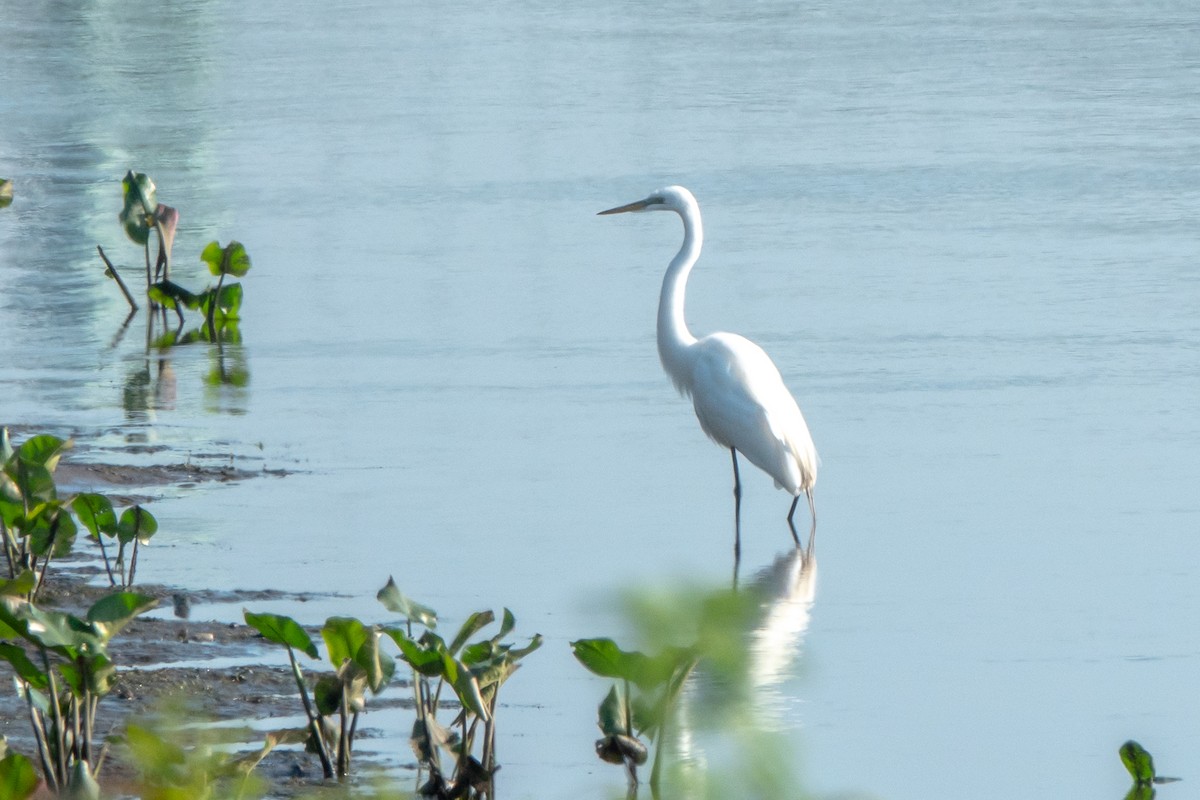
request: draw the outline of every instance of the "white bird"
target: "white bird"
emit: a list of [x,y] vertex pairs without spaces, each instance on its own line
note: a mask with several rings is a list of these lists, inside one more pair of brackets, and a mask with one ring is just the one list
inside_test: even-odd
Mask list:
[[772,360],[758,345],[739,335],[720,331],[698,339],[687,328],[684,312],[686,281],[701,252],[703,231],[698,203],[688,189],[670,185],[639,201],[603,211],[599,215],[648,211],[673,211],[683,219],[684,243],[666,270],[660,296],[657,323],[657,345],[662,365],[678,390],[691,398],[702,429],[712,440],[731,451],[734,476],[735,516],[735,559],[740,557],[740,512],[741,490],[737,456],[739,452],[774,479],[776,487],[787,490],[794,498],[786,518],[797,547],[800,543],[792,520],[801,493],[807,496],[812,521],[809,548],[815,535],[816,521],[813,491],[818,465],[817,454],[805,419]]

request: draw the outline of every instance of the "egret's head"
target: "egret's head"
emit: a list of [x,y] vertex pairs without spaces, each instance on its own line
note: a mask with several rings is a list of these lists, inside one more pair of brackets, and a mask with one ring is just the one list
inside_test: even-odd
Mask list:
[[599,212],[600,216],[628,212],[636,212],[658,210],[665,210],[674,211],[681,214],[689,207],[694,207],[698,204],[689,190],[681,186],[669,186],[658,190],[642,200]]

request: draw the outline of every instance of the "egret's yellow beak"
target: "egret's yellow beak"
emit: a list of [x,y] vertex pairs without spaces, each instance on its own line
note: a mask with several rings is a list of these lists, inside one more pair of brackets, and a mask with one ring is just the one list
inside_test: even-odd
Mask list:
[[621,206],[598,212],[598,215],[608,215],[627,212],[638,211],[646,208],[651,202],[651,198],[648,198]]

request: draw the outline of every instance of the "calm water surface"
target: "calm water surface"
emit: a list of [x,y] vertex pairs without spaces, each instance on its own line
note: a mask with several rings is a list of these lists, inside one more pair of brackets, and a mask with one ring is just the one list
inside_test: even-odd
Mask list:
[[[687,299],[694,330],[734,329],[765,345],[802,404],[824,460],[818,487],[820,586],[793,581],[775,633],[767,711],[787,735],[806,788],[822,796],[1006,798],[1038,785],[1066,797],[1121,797],[1127,785],[1116,747],[1137,737],[1167,773],[1200,780],[1200,466],[1200,272],[1200,20],[1189,2],[1000,3],[626,3],[576,10],[548,1],[470,11],[363,3],[195,2],[168,12],[142,3],[24,4],[0,1],[0,176],[14,178],[17,200],[0,217],[0,418],[78,436],[82,458],[223,462],[290,471],[290,476],[180,492],[154,505],[164,533],[138,574],[179,585],[346,592],[341,610],[381,619],[373,595],[388,577],[453,620],[478,607],[512,607],[521,630],[549,640],[510,685],[500,751],[504,795],[607,797],[623,778],[592,755],[594,709],[606,688],[572,663],[568,640],[622,632],[609,603],[617,589],[729,578],[731,505],[728,457],[705,440],[658,366],[652,328],[661,272],[678,245],[679,223],[665,215],[597,219],[595,212],[677,181],[699,196],[709,235]],[[198,252],[211,239],[244,241],[252,256],[240,346],[223,355],[250,375],[246,387],[207,384],[218,356],[196,345],[147,359],[144,316],[120,333],[125,304],[94,253],[99,243],[135,278],[139,254],[117,227],[121,175],[131,167],[148,173],[183,217],[175,249],[177,281],[204,285]],[[751,576],[787,552],[786,498],[758,473],[746,476],[744,570]],[[311,623],[328,612],[317,604],[286,609]]]

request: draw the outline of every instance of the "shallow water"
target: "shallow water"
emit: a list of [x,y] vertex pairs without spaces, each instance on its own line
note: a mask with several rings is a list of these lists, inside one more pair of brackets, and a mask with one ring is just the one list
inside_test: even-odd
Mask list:
[[[706,251],[692,278],[687,315],[695,331],[737,330],[770,351],[803,406],[824,461],[818,486],[820,586],[774,699],[810,791],[906,799],[945,793],[999,799],[1039,784],[1072,796],[1116,795],[1127,787],[1116,747],[1137,737],[1167,774],[1198,776],[1200,654],[1198,556],[1200,288],[1195,221],[1200,202],[1200,25],[1189,3],[829,4],[627,4],[577,10],[546,2],[479,10],[207,1],[166,13],[140,3],[64,7],[0,2],[0,176],[15,179],[16,202],[0,214],[0,390],[3,421],[78,434],[108,457],[225,459],[293,474],[187,492],[154,505],[163,532],[138,569],[147,581],[353,594],[338,610],[383,618],[372,596],[388,577],[453,620],[478,607],[512,607],[521,633],[543,632],[548,644],[512,682],[501,749],[506,796],[606,796],[623,778],[592,755],[594,709],[606,687],[573,664],[566,641],[618,632],[612,592],[684,577],[723,583],[730,572],[731,505],[728,457],[709,443],[659,370],[652,336],[656,291],[680,232],[669,216],[597,218],[594,213],[675,181],[690,186],[705,209]],[[247,387],[206,384],[218,356],[198,344],[147,358],[144,314],[120,334],[125,305],[94,253],[101,243],[134,284],[141,255],[116,225],[122,173],[145,170],[183,217],[175,248],[177,281],[204,285],[198,252],[211,239],[244,241],[252,257],[240,346],[223,354],[249,372]],[[754,574],[787,550],[786,497],[746,469],[744,572]],[[295,615],[317,623],[326,609],[298,607]]]

